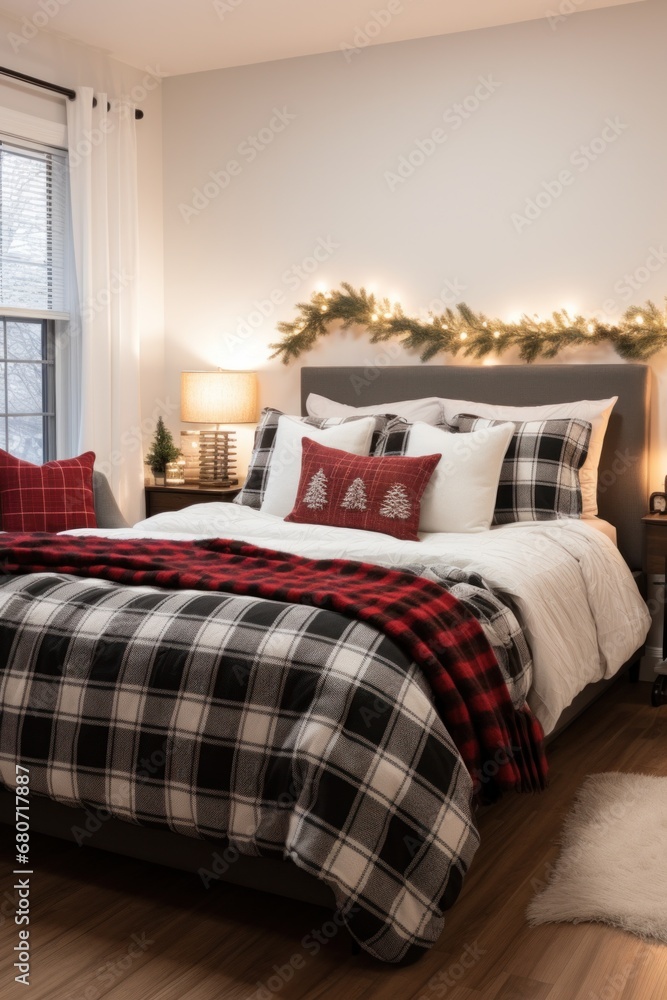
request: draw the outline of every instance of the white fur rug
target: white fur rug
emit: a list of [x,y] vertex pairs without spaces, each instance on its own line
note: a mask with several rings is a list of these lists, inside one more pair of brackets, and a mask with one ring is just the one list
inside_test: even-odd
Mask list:
[[527,911],[529,923],[600,921],[626,930],[646,939],[657,939],[667,944],[667,778],[636,774],[606,773],[589,776],[577,794],[574,806],[566,819],[561,842],[561,852],[551,875],[550,884],[532,900]]

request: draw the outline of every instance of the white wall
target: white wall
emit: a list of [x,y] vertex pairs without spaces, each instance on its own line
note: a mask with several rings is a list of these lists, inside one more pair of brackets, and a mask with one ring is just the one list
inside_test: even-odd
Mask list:
[[[286,368],[267,359],[277,320],[292,317],[294,304],[311,293],[317,282],[365,284],[398,296],[408,311],[427,307],[450,282],[463,288],[455,297],[501,317],[522,311],[543,313],[570,303],[590,313],[618,315],[627,305],[614,286],[643,265],[652,247],[667,245],[667,132],[665,128],[667,7],[659,0],[575,15],[551,28],[546,20],[365,49],[346,61],[341,52],[167,79],[164,84],[164,198],[166,301],[166,379],[170,395],[177,395],[179,370],[196,366],[259,367],[262,403],[297,409],[299,362]],[[361,333],[336,334],[300,360],[305,364],[374,361],[378,352]],[[532,225],[517,233],[511,217],[565,168],[575,180]],[[385,175],[436,127],[444,128],[448,138],[408,180],[391,190]],[[198,215],[179,210],[232,159],[242,168]],[[608,117],[626,128],[585,171],[570,161],[576,150],[601,135]],[[276,107],[296,116],[250,163],[244,140],[270,124]],[[274,290],[285,297],[240,346],[229,338]],[[444,114],[476,90],[481,77],[500,84],[466,121]],[[329,237],[338,245],[328,260],[302,282],[287,273]],[[633,297],[661,301],[667,289],[666,264]],[[618,361],[608,350],[563,353],[560,362]],[[667,437],[653,472],[657,489],[667,468]],[[652,362],[664,385],[664,358]],[[394,363],[418,360],[399,352]],[[432,363],[453,363],[443,355]]]
[[[143,432],[144,440],[150,438],[154,412],[159,401],[164,400],[164,330],[162,152],[162,84],[157,78],[160,67],[147,67],[145,71],[140,71],[112,60],[102,51],[78,44],[53,33],[59,29],[57,15],[49,21],[50,31],[38,31],[32,36],[25,24],[0,14],[0,65],[70,88],[85,84],[116,98],[133,91],[132,96],[145,113],[144,119],[138,123],[139,221],[139,315],[141,327],[142,375],[141,379]],[[0,105],[53,121],[66,122],[65,100],[47,92],[32,89],[0,78]]]

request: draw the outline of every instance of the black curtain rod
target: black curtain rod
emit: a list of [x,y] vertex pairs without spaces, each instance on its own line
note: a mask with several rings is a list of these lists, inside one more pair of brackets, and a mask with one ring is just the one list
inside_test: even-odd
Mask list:
[[[65,97],[69,100],[75,100],[77,95],[75,90],[50,83],[4,67],[0,67],[0,75],[9,77],[18,81],[47,90]],[[139,120],[144,118],[144,112],[139,109],[135,109],[135,119]],[[93,106],[97,106],[97,99],[93,97]],[[107,101],[107,111],[110,111],[111,106]]]

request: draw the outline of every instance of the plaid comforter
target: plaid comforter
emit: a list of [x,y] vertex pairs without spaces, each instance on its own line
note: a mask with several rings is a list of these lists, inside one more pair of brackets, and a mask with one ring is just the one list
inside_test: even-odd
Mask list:
[[[481,787],[538,787],[545,778],[537,725],[524,710],[515,711],[505,680],[511,683],[517,702],[528,666],[509,612],[487,591],[453,573],[450,587],[464,588],[467,608],[445,586],[407,573],[339,561],[315,562],[231,542],[112,543],[108,540],[3,536],[0,556],[10,574],[0,584],[0,773],[5,784],[13,788],[16,760],[30,766],[32,790],[69,804],[100,805],[125,820],[171,829],[189,836],[226,839],[242,854],[286,857],[329,884],[352,935],[371,953],[386,961],[399,961],[413,948],[429,948],[442,930],[443,912],[455,899],[479,841],[469,812],[473,779]],[[472,611],[476,602],[485,627],[511,674],[504,675]],[[456,715],[466,683],[474,689],[479,708]],[[447,716],[469,760],[467,769],[435,707]],[[141,585],[146,573],[154,584],[199,589],[170,591]],[[371,612],[351,614],[362,593]],[[450,679],[438,691],[436,662]],[[105,574],[133,583],[129,586],[102,579]],[[499,674],[504,694],[496,700]]]

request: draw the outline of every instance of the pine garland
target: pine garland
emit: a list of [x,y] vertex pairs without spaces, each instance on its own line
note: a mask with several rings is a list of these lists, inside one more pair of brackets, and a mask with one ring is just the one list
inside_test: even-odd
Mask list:
[[667,315],[649,300],[643,307],[630,306],[617,324],[608,325],[597,319],[570,315],[565,310],[554,312],[549,320],[523,315],[518,322],[504,322],[473,311],[464,302],[439,314],[430,312],[425,320],[406,316],[401,307],[385,298],[380,299],[363,288],[356,290],[347,283],[342,283],[341,290],[314,293],[310,301],[297,304],[298,318],[290,322],[279,322],[278,329],[283,335],[282,341],[270,345],[274,350],[271,358],[280,357],[285,365],[313,347],[318,338],[327,335],[332,328],[366,327],[372,343],[397,338],[407,350],[419,352],[423,362],[442,352],[480,359],[493,353],[499,355],[511,348],[518,348],[520,358],[529,364],[539,358],[554,359],[564,348],[607,343],[624,359],[637,361],[649,358],[667,346]]

